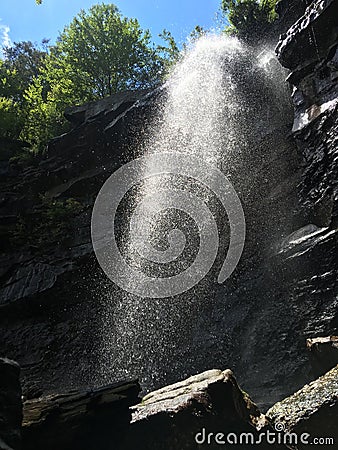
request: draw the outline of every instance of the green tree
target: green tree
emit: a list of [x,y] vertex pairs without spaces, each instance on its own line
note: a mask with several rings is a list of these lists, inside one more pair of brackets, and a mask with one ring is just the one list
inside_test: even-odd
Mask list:
[[37,77],[42,66],[46,52],[38,48],[29,42],[23,42],[15,43],[10,47],[3,48],[4,59],[0,60],[0,141],[1,153],[0,157],[5,159],[25,153],[25,158],[27,155],[27,150],[22,150],[28,144],[22,141],[22,134],[28,114],[28,104],[25,98],[25,92]]
[[121,90],[152,86],[160,81],[160,75],[158,70],[162,62],[155,47],[151,45],[151,37],[148,30],[143,31],[136,19],[129,19],[122,16],[115,5],[99,4],[90,8],[88,12],[82,10],[64,30],[61,34],[56,45],[56,51],[58,59],[63,58],[72,67],[74,78],[80,78],[84,91],[84,96],[89,96],[93,98],[101,98]]
[[43,65],[44,59],[47,53],[47,49],[46,48],[48,41],[44,40],[42,43],[43,49],[38,48],[31,41],[16,42],[10,47],[5,47],[3,50],[4,58],[0,63],[0,95],[11,99],[17,102],[22,106],[24,102],[24,92],[38,75]]
[[36,150],[42,150],[50,138],[67,130],[68,126],[63,116],[64,109],[70,105],[79,104],[105,97],[119,91],[131,89],[150,88],[161,82],[169,68],[170,62],[177,57],[179,50],[170,32],[164,31],[161,36],[166,44],[162,46],[152,45],[149,30],[142,30],[137,20],[123,17],[115,5],[98,4],[90,8],[88,12],[82,10],[64,30],[60,35],[55,46],[51,47],[42,67],[40,67],[39,74],[25,91],[25,99],[29,105],[29,117],[24,130],[24,138],[33,143]]
[[195,27],[189,35],[189,39],[193,42],[197,40],[203,36],[206,35],[207,31],[202,27],[198,25],[195,26]]
[[162,39],[166,45],[158,45],[156,49],[156,56],[159,76],[163,78],[169,73],[171,67],[178,61],[181,56],[181,51],[178,46],[175,40],[170,31],[165,29],[158,35]]
[[11,99],[4,97],[0,97],[0,138],[11,140],[16,140],[19,136],[22,128],[23,122],[23,117],[22,112],[18,104]]
[[87,101],[89,98],[83,95],[83,91],[81,83],[77,83],[73,76],[71,67],[63,59],[57,60],[54,53],[46,58],[44,67],[40,69],[40,74],[28,88],[25,92],[25,99],[27,103],[28,116],[23,129],[22,134],[23,138],[32,144],[33,148],[36,152],[40,152],[44,150],[48,141],[53,137],[69,130],[69,125],[64,117],[64,111],[67,106]]
[[277,15],[275,9],[277,0],[222,0],[221,9],[226,16],[230,25],[226,28],[226,32],[230,34],[235,34],[247,41],[255,41],[259,37],[269,30],[271,24],[275,19]]

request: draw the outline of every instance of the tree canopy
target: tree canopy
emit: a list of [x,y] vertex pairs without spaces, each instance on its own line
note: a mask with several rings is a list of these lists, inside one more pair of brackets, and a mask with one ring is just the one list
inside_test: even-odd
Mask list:
[[[83,103],[101,98],[123,90],[155,87],[165,78],[171,64],[179,58],[180,51],[171,33],[165,29],[160,35],[163,40],[163,45],[153,45],[149,30],[143,30],[136,19],[124,17],[114,4],[97,4],[86,11],[82,10],[60,34],[55,44],[51,46],[45,39],[39,47],[28,41],[16,43],[12,46],[3,50],[4,59],[0,61],[0,139],[19,139],[29,143],[34,151],[41,152],[51,138],[68,130],[68,125],[64,117],[64,111],[67,106]],[[222,0],[221,8],[230,24],[226,31],[247,40],[254,40],[267,30],[276,16],[275,9],[276,0]],[[197,39],[206,32],[198,25],[189,36],[191,40]],[[42,0],[35,0],[40,4]]]
[[73,78],[80,81],[84,89],[84,95],[94,98],[103,97],[122,90],[150,86],[161,80],[161,59],[156,49],[151,44],[151,37],[148,30],[142,30],[136,19],[129,19],[121,15],[115,5],[100,4],[94,6],[87,12],[82,10],[64,30],[61,34],[55,47],[52,52],[52,57],[57,61],[61,60],[70,67]]
[[123,17],[116,6],[112,4],[99,4],[93,6],[87,11],[82,10],[60,34],[55,45],[48,45],[48,41],[43,41],[41,49],[30,42],[15,43],[13,47],[4,49],[4,61],[0,60],[0,114],[0,137],[16,116],[18,124],[12,127],[11,135],[29,142],[35,151],[43,150],[48,140],[54,136],[67,130],[68,125],[63,116],[65,107],[101,98],[123,90],[153,87],[162,81],[170,64],[179,55],[179,50],[171,34],[165,30],[161,34],[164,44],[155,46],[152,42],[149,30],[142,30],[137,20]]
[[227,28],[226,31],[231,34],[236,34],[243,39],[254,41],[267,30],[276,17],[275,7],[278,0],[222,0],[221,9],[226,16],[230,24]]
[[0,138],[5,139],[18,140],[23,131],[27,113],[27,102],[25,96],[26,91],[37,77],[42,66],[45,55],[45,51],[35,47],[29,40],[24,42],[14,43],[13,46],[3,49],[4,59],[0,61]]

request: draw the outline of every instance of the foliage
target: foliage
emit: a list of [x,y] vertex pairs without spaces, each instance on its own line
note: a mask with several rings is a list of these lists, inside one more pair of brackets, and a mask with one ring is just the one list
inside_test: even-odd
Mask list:
[[88,12],[82,10],[64,30],[61,34],[56,45],[57,59],[70,66],[72,81],[80,81],[83,89],[83,97],[94,99],[103,97],[122,90],[149,87],[159,82],[161,78],[159,71],[162,61],[158,51],[150,42],[151,37],[148,30],[142,30],[137,20],[123,17],[115,5],[99,4],[90,8]]
[[192,32],[190,34],[188,39],[193,42],[197,40],[203,36],[207,33],[207,30],[206,30],[202,27],[198,25],[196,25]]
[[28,107],[28,113],[26,123],[22,133],[22,137],[33,145],[33,149],[37,152],[42,152],[46,146],[48,141],[54,136],[61,134],[70,128],[64,117],[64,109],[69,105],[76,103],[79,99],[76,94],[77,88],[72,81],[67,78],[68,69],[61,64],[57,67],[50,68],[51,64],[51,60],[49,56],[45,62],[45,66],[41,69],[40,74],[25,92],[25,97]]
[[277,15],[275,9],[277,0],[222,0],[221,8],[225,15],[226,15],[230,25],[226,28],[226,32],[230,34],[236,34],[240,37],[246,40],[254,40],[268,30],[271,24],[276,18]]
[[[7,97],[9,97],[23,106],[24,102],[24,92],[38,75],[40,70],[43,65],[44,59],[47,53],[46,48],[42,49],[38,48],[31,41],[24,41],[19,43],[15,42],[12,47],[5,47],[3,50],[4,58],[0,63],[0,74],[1,80],[0,91],[0,95]],[[42,43],[43,47],[46,47],[48,41],[44,40]]]
[[5,49],[5,59],[0,64],[0,96],[10,99],[20,107],[20,117],[24,117],[23,126],[20,132],[20,138],[30,143],[33,151],[39,153],[43,152],[50,139],[69,130],[69,125],[66,121],[63,114],[66,107],[102,98],[122,90],[148,88],[155,86],[163,80],[171,65],[178,57],[179,50],[171,34],[165,30],[160,34],[165,44],[156,46],[151,43],[151,37],[148,30],[142,30],[137,20],[123,17],[115,5],[100,4],[92,6],[87,12],[82,10],[62,32],[54,46],[47,46],[48,42],[43,40],[43,49],[37,48],[30,42],[15,43],[13,48]]
[[[27,150],[22,150],[20,145],[16,142],[10,141],[17,141],[24,138],[24,128],[29,111],[29,107],[25,95],[26,90],[30,88],[43,66],[46,53],[46,51],[38,48],[29,41],[25,42],[14,43],[12,47],[3,48],[4,59],[0,61],[0,127],[1,157],[12,158],[16,158],[22,162],[31,160]],[[43,45],[48,43],[44,40]]]
[[23,122],[22,113],[19,105],[15,101],[10,98],[0,97],[0,137],[10,139],[18,139],[21,131]]
[[26,42],[14,43],[12,47],[3,48],[4,59],[0,61],[0,138],[4,138],[19,139],[24,123],[27,112],[27,104],[25,98],[25,92],[29,87],[37,76],[42,65],[46,52],[35,47],[30,41]]
[[173,36],[168,30],[164,29],[158,36],[168,45],[158,45],[157,50],[158,58],[162,67],[159,70],[159,74],[163,79],[167,76],[169,72],[171,67],[178,61],[181,56],[181,52]]

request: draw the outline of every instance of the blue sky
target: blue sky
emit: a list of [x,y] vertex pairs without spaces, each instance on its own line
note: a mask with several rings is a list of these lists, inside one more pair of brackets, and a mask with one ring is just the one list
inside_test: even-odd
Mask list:
[[[42,5],[36,5],[34,0],[0,0],[0,32],[1,44],[7,45],[11,42],[26,40],[39,43],[44,38],[50,38],[52,43],[62,30],[82,8],[87,9],[95,3],[112,3],[108,1],[78,0],[44,0]],[[206,28],[218,26],[215,20],[221,0],[117,0],[112,2],[117,5],[123,15],[129,17],[134,17],[138,19],[142,28],[149,28],[155,42],[159,42],[157,35],[165,28],[171,31],[178,43],[184,42],[185,38],[197,24]]]

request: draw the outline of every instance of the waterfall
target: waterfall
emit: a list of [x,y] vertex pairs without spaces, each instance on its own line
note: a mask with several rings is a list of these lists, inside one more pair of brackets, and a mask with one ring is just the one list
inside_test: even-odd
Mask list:
[[[245,237],[244,213],[239,198],[252,190],[251,181],[245,172],[248,168],[244,160],[265,121],[263,134],[268,133],[271,122],[266,122],[266,114],[273,115],[273,127],[280,119],[280,98],[270,104],[268,112],[255,101],[257,90],[264,91],[275,84],[276,72],[270,68],[271,57],[249,48],[233,37],[208,35],[194,42],[174,68],[163,88],[156,115],[136,159],[121,169],[112,181],[107,181],[94,207],[93,234],[94,247],[99,260],[107,275],[122,289],[109,285],[102,323],[102,371],[105,381],[128,376],[140,376],[145,387],[153,387],[189,374],[193,368],[204,364],[210,369],[206,356],[207,347],[199,349],[200,343],[194,342],[201,317],[204,328],[214,298],[220,287],[216,281],[223,283],[233,274],[242,253]],[[123,223],[115,236],[110,228],[114,217],[108,211],[110,202],[115,202],[114,215],[120,211]],[[107,250],[107,241],[119,237],[120,241],[111,248],[118,257],[112,256]],[[124,195],[130,196],[118,209]],[[226,355],[228,342],[225,336],[224,351]]]
[[232,67],[234,61],[246,52],[238,39],[216,36],[201,37],[177,65],[167,83],[167,94],[165,102],[163,115],[149,144],[149,151],[167,150],[172,151],[174,146],[175,150],[188,152],[213,164],[217,163],[222,151],[224,140],[224,118],[226,117],[227,146],[229,151],[236,141],[236,124],[234,118],[239,107],[235,92],[236,80],[227,68]]

